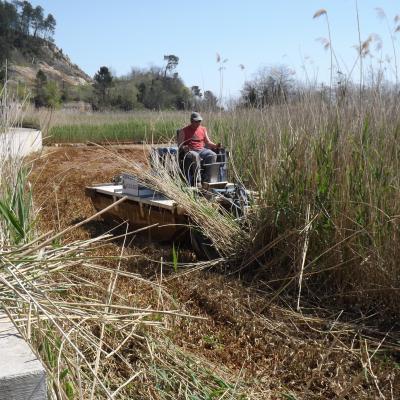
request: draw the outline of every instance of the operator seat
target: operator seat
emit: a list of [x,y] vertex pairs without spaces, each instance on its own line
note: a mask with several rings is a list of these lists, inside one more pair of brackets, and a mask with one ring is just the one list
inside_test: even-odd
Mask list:
[[178,145],[178,159],[179,167],[185,179],[190,186],[195,186],[201,183],[201,176],[200,172],[201,168],[201,162],[200,158],[195,156],[194,154],[189,152],[185,152],[181,146],[179,146],[179,136],[181,129],[177,129],[176,134],[176,141]]
[[[196,186],[196,185],[204,182],[204,176],[208,177],[207,183],[219,183],[226,182],[227,176],[227,159],[228,153],[224,148],[216,149],[217,159],[215,163],[205,164],[201,158],[190,152],[186,152],[178,145],[178,160],[180,169],[186,180],[191,186]],[[181,129],[177,129],[176,136],[177,143],[179,143],[179,136]]]

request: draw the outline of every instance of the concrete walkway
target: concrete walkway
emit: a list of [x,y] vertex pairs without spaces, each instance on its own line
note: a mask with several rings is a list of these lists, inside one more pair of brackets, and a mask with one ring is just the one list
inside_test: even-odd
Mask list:
[[45,400],[47,397],[45,369],[33,353],[28,345],[20,335],[17,330],[7,316],[0,310],[0,400]]
[[23,157],[33,152],[40,151],[42,148],[42,135],[41,131],[32,129],[22,128],[11,128],[8,132],[4,133],[0,133],[0,157],[10,156],[13,157]]
[[[46,381],[45,369],[33,353],[28,345],[18,332],[14,325],[0,308],[0,400],[43,400],[47,398]],[[4,157],[23,157],[33,152],[42,150],[42,135],[40,131],[31,129],[19,128],[14,128],[5,133],[0,133],[0,159]]]

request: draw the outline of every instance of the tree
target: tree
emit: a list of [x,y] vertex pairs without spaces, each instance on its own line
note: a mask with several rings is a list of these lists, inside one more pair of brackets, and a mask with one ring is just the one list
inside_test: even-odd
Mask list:
[[[119,108],[124,110],[139,109],[143,108],[157,110],[167,109],[182,110],[186,109],[192,105],[193,99],[190,89],[185,86],[178,74],[174,73],[164,76],[164,67],[153,66],[146,69],[133,68],[128,75],[120,78],[115,77],[112,81],[112,88],[109,88],[107,99],[104,105],[114,108]],[[95,108],[101,106],[100,102],[96,103],[94,98],[92,98],[92,103]],[[97,95],[101,97],[98,90]]]
[[29,1],[23,1],[17,0],[12,3],[6,1],[0,0],[0,70],[3,65],[5,60],[10,58],[11,53],[14,49],[18,49],[22,54],[28,57],[34,57],[40,55],[43,43],[36,39],[41,36],[51,41],[55,30],[56,21],[50,13],[44,20],[44,11],[41,6],[33,7]]
[[98,104],[101,106],[105,106],[107,103],[107,99],[109,91],[112,86],[113,82],[113,77],[107,66],[102,66],[99,70],[94,77],[95,82],[94,85],[94,90],[98,97]]
[[[17,31],[25,36],[24,40],[29,39],[30,33],[35,38],[43,35],[43,38],[52,41],[52,37],[55,32],[56,20],[52,14],[48,14],[45,19],[44,10],[41,6],[34,7],[27,1],[15,0],[12,5],[16,11],[18,16],[18,26]],[[28,42],[28,46],[32,44],[32,42]]]
[[42,7],[38,6],[32,10],[32,23],[31,23],[33,30],[33,36],[36,37],[38,33],[39,30],[39,32],[43,29],[44,19],[44,11]]
[[177,66],[179,62],[179,57],[176,56],[171,54],[172,55],[164,55],[164,60],[167,61],[164,72],[164,77],[166,77],[168,71],[170,74]]
[[245,105],[253,107],[257,106],[258,98],[257,90],[256,86],[254,82],[245,82],[244,86],[241,92],[241,95]]
[[18,27],[18,15],[16,7],[12,4],[5,2],[0,1],[0,67],[3,65],[4,61],[8,58],[13,47],[15,35]]
[[168,108],[169,102],[169,94],[167,90],[165,90],[162,80],[158,78],[151,80],[151,84],[144,100],[144,104],[146,108],[153,110],[159,110],[163,109]]
[[164,70],[154,66],[148,69],[133,69],[127,78],[131,82],[137,87],[137,107],[142,107],[150,109],[186,109],[191,103],[192,97],[190,90],[185,86],[183,82],[177,74],[173,74],[168,76],[164,76]]
[[23,34],[24,34],[29,37],[31,22],[32,24],[32,19],[34,11],[34,10],[31,4],[27,1],[23,1],[21,5],[22,9],[22,11],[20,15],[20,28]]
[[137,87],[131,82],[125,79],[121,79],[116,81],[113,87],[110,91],[110,103],[113,108],[118,108],[127,111],[133,110],[138,108],[142,108],[138,101],[138,95],[139,91]]
[[49,107],[53,109],[57,108],[61,102],[61,92],[57,82],[49,80],[43,71],[39,69],[36,75],[34,91],[34,103],[37,108],[42,107]]
[[217,98],[212,91],[208,90],[204,92],[203,104],[202,107],[207,110],[212,111],[217,110],[218,108],[218,100]]
[[256,106],[261,107],[274,104],[280,104],[288,101],[294,92],[294,82],[292,70],[282,64],[281,66],[262,68],[252,81],[245,82],[242,92],[242,99],[245,105]]
[[37,108],[46,106],[47,104],[47,96],[46,91],[47,77],[44,72],[40,69],[39,70],[36,75],[34,90],[34,103]]
[[46,106],[51,108],[54,109],[58,108],[61,102],[61,93],[57,83],[54,81],[48,81],[45,86]]
[[137,99],[140,103],[144,104],[145,97],[146,95],[147,87],[145,82],[139,82],[141,83],[137,86],[138,90]]
[[193,86],[191,87],[191,91],[193,95],[194,96],[200,98],[202,97],[201,88],[200,90],[199,86]]
[[56,21],[53,15],[49,13],[45,20],[43,22],[43,27],[44,37],[49,40],[52,40],[52,36],[54,35],[55,31]]

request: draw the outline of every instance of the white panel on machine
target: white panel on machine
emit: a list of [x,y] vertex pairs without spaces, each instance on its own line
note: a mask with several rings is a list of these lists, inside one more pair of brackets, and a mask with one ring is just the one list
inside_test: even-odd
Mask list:
[[125,194],[137,197],[149,197],[153,196],[155,192],[152,190],[142,185],[138,182],[137,178],[129,174],[125,173],[121,174],[122,180],[122,193]]

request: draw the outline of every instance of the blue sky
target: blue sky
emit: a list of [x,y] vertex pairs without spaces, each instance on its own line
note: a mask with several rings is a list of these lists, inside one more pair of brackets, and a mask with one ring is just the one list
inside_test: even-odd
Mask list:
[[[323,17],[316,19],[311,18],[317,10],[323,8],[327,10],[331,28],[333,48],[341,65],[342,70],[350,70],[357,56],[354,46],[358,44],[358,36],[355,0],[283,0],[277,1],[263,0],[205,0],[201,1],[155,0],[140,1],[132,0],[33,0],[32,5],[41,5],[47,13],[51,12],[57,20],[55,42],[78,65],[92,77],[101,65],[109,66],[116,75],[128,74],[132,67],[146,68],[153,65],[162,66],[164,54],[176,54],[180,59],[178,71],[187,86],[198,85],[204,90],[212,90],[218,97],[221,81],[216,60],[217,53],[227,60],[223,74],[223,96],[227,98],[238,94],[246,78],[250,80],[261,67],[285,64],[294,70],[298,79],[305,80],[304,67],[310,77],[327,82],[330,74],[330,56],[317,39],[328,37],[326,21]],[[400,13],[400,0],[358,0],[361,36],[364,41],[372,32],[382,37],[383,47],[374,57],[391,58],[389,70],[393,64],[393,47],[385,21],[377,17],[376,8],[383,8],[392,28],[394,17]],[[243,71],[239,64],[246,66]],[[399,43],[395,41],[396,50]]]

